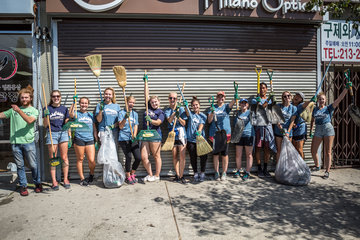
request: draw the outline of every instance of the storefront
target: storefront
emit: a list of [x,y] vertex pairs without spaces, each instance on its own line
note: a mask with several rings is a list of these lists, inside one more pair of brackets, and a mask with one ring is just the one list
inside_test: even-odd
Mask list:
[[[100,78],[101,88],[112,87],[116,89],[118,102],[124,107],[123,98],[112,71],[113,65],[123,65],[127,70],[127,81],[126,92],[137,98],[136,108],[142,117],[144,109],[144,100],[142,75],[146,69],[149,77],[150,94],[160,96],[162,107],[166,107],[168,102],[167,97],[169,92],[177,90],[177,83],[186,82],[185,97],[189,100],[195,95],[200,98],[202,111],[209,107],[208,98],[215,95],[220,89],[226,92],[228,102],[234,95],[233,82],[239,83],[239,96],[248,98],[256,94],[256,74],[254,70],[255,65],[262,65],[264,70],[261,75],[261,80],[270,83],[265,70],[269,68],[274,70],[274,90],[278,99],[283,90],[302,91],[308,100],[314,94],[319,77],[320,61],[318,54],[318,25],[322,18],[315,12],[303,12],[305,1],[288,1],[246,0],[240,1],[223,0],[215,1],[201,0],[197,1],[189,0],[168,1],[162,0],[96,1],[96,6],[93,0],[86,3],[80,0],[72,1],[48,0],[45,11],[51,21],[53,42],[54,86],[62,91],[65,105],[70,106],[74,92],[74,78],[77,78],[77,95],[90,97],[90,110],[94,108],[99,99],[96,77],[95,79],[83,57],[92,54],[102,54],[102,70]],[[162,152],[163,166],[162,175],[171,175],[173,167],[170,152]],[[72,175],[76,177],[75,153],[71,150],[69,154]],[[230,170],[235,167],[234,146],[230,146]],[[306,160],[311,160],[309,141],[305,147]],[[212,172],[212,160],[210,155],[207,167],[208,172]],[[191,171],[190,163],[187,159],[186,172]],[[167,132],[165,124],[163,130],[165,142]],[[123,154],[119,150],[119,157],[123,162]]]

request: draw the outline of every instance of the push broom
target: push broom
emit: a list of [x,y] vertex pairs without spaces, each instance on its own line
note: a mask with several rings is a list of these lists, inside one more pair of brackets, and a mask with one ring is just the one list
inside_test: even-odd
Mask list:
[[[163,151],[171,151],[173,148],[175,140],[175,135],[176,137],[175,131],[175,127],[177,122],[177,118],[175,118],[173,125],[172,131],[170,131],[166,140],[164,144],[161,149]],[[182,90],[183,91],[184,91],[185,83],[183,83]],[[182,101],[182,99],[181,98],[180,101],[180,105]]]
[[[55,156],[55,149],[53,144],[51,128],[50,122],[50,118],[48,115],[47,117],[49,132],[50,140],[53,153],[53,158],[50,159],[49,164],[54,167],[58,166],[60,164],[61,160],[61,158]],[[42,88],[44,100],[46,111],[48,111],[46,98],[44,84],[42,84]]]
[[[359,126],[360,126],[360,112],[359,107],[355,106],[355,100],[352,87],[349,88],[350,95],[352,98],[352,102],[349,106],[349,114],[353,120],[356,125]],[[351,83],[350,74],[350,69],[348,69],[344,71],[345,76],[349,83],[350,81]]]
[[[205,139],[203,136],[199,135],[200,136],[196,136],[196,145],[197,155],[200,156],[205,155],[213,151],[212,147],[210,145]],[[181,90],[179,84],[177,84],[179,90],[181,94],[183,101],[185,101],[185,98],[182,91]],[[191,113],[187,105],[186,107],[188,112],[191,117]],[[193,120],[192,123],[193,124],[194,124]]]
[[[142,141],[161,141],[161,137],[159,133],[155,130],[151,130],[149,127],[149,122],[147,122],[147,129],[145,130],[141,130],[137,136],[136,139]],[[148,82],[148,78],[146,70],[145,69],[144,78],[143,76],[144,84],[144,89],[145,101],[146,111],[146,115],[148,115],[148,103],[149,97]]]

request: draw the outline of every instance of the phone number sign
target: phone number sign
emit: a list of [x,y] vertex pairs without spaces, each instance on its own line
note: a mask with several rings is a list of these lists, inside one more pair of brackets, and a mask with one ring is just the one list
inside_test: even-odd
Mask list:
[[354,29],[351,22],[339,21],[328,21],[323,23],[321,27],[321,41],[322,57],[322,61],[329,61],[333,57],[333,62],[360,62],[360,29]]

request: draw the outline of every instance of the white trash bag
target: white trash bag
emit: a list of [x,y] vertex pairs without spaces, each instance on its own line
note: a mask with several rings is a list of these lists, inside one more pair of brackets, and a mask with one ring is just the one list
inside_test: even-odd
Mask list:
[[287,137],[283,137],[282,145],[279,160],[276,167],[275,174],[275,179],[280,183],[290,185],[298,186],[309,185],[311,178],[311,173],[309,168],[303,159]]
[[125,173],[122,166],[118,161],[117,153],[116,149],[116,145],[114,141],[112,131],[107,128],[101,136],[101,146],[98,152],[97,161],[100,164],[104,164],[103,169],[103,182],[106,188],[113,188],[120,187],[124,183],[125,179]]

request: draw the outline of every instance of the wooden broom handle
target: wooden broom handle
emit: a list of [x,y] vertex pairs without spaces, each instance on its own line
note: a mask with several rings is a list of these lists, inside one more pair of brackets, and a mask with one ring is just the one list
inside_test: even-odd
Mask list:
[[[128,105],[125,93],[125,87],[122,87],[124,99],[125,102],[126,112],[128,112]],[[134,138],[134,134],[132,129],[130,117],[128,119],[131,135],[133,139]]]
[[[145,80],[144,87],[145,102],[146,108],[146,117],[148,114],[148,95],[147,84],[147,80]],[[149,129],[149,123],[150,122],[146,121],[147,122],[147,126]],[[145,76],[147,75],[147,71],[145,69]]]
[[[175,118],[172,130],[171,132],[175,132],[174,131],[176,125],[177,119],[175,116]],[[182,91],[183,93],[184,89],[186,83],[184,82],[182,86]],[[182,99],[181,97],[179,102],[180,102],[181,105],[182,101]]]
[[[53,154],[55,154],[55,150],[53,144],[51,129],[50,121],[50,117],[48,116],[47,115],[48,124],[50,139],[53,152]],[[44,100],[46,110],[48,110],[47,105],[46,97],[45,92],[44,84],[42,82],[42,88]]]

